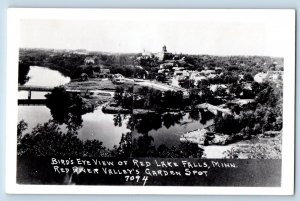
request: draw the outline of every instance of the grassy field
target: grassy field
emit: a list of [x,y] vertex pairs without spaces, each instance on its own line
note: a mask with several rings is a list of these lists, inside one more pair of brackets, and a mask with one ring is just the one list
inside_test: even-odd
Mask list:
[[91,78],[86,81],[72,81],[64,86],[68,89],[77,90],[115,90],[117,86],[118,86],[122,87],[126,89],[129,87],[133,86],[133,82],[129,81],[125,81],[125,83],[123,84],[114,84],[111,80],[105,79],[93,78]]

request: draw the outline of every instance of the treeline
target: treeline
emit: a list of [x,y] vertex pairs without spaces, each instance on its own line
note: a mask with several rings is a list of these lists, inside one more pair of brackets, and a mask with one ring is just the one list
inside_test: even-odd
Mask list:
[[[136,60],[136,54],[107,54],[99,52],[95,52],[87,54],[81,54],[75,53],[71,51],[62,50],[58,51],[56,50],[34,49],[24,49],[20,48],[20,60],[31,65],[41,66],[45,67],[49,67],[50,69],[57,70],[66,76],[73,78],[78,78],[82,72],[90,74],[92,68],[98,66],[105,68],[109,68],[113,73],[120,73],[126,76],[132,76],[138,73],[141,70],[131,67],[137,65]],[[92,57],[95,61],[95,65],[84,65],[86,57]]]
[[[52,69],[60,71],[63,74],[72,78],[78,78],[82,72],[88,73],[90,69],[86,69],[87,66],[83,66],[86,57],[93,57],[95,60],[95,64],[104,68],[109,68],[112,73],[119,73],[128,77],[139,77],[145,74],[145,69],[147,72],[147,79],[155,79],[157,75],[157,71],[160,63],[156,56],[146,57],[141,56],[141,54],[110,54],[98,52],[93,52],[86,54],[79,54],[73,51],[61,50],[31,49],[24,49],[20,48],[20,60],[30,65],[34,65],[48,67]],[[227,71],[232,72],[240,73],[244,74],[246,72],[250,73],[252,76],[260,72],[266,72],[270,70],[283,70],[283,58],[278,58],[262,56],[221,56],[199,55],[190,55],[180,54],[173,57],[177,60],[184,59],[184,63],[183,61],[178,62],[178,66],[186,67],[187,70],[196,70],[200,71],[206,68],[213,69],[216,67],[221,67]],[[142,66],[144,70],[134,67],[136,66]]]
[[204,67],[208,67],[208,69],[213,69],[216,67],[220,67],[224,68],[229,71],[235,71],[239,73],[243,73],[247,72],[254,75],[260,72],[266,72],[270,70],[283,70],[283,58],[263,56],[223,56],[201,55],[187,55],[185,60],[193,65],[194,70],[203,70]]
[[162,92],[153,88],[145,87],[134,89],[131,87],[126,90],[122,87],[117,87],[115,93],[114,99],[117,105],[127,109],[148,109],[162,112],[168,109],[184,109],[186,100],[183,97],[183,92],[179,91],[170,91]]

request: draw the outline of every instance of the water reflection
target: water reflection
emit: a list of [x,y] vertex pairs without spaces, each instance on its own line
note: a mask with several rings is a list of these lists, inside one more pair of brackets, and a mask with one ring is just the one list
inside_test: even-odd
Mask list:
[[[210,113],[201,113],[201,118],[198,110],[198,115],[193,114],[193,116],[188,113],[181,112],[171,113],[171,112],[160,114],[156,113],[152,113],[135,116],[135,117],[130,119],[130,123],[132,124],[133,139],[145,138],[148,139],[148,136],[153,138],[151,142],[153,146],[158,147],[163,144],[168,147],[176,146],[180,146],[180,136],[185,133],[196,129],[205,127],[210,125],[214,122],[210,117]],[[206,122],[201,124],[202,117],[204,118],[203,122]]]
[[112,115],[114,114],[104,114],[102,110],[102,105],[96,108],[95,108],[93,112],[87,113],[82,116],[83,123],[81,128],[77,131],[78,133],[77,137],[82,140],[91,140],[95,139],[103,142],[103,145],[111,150],[115,145],[119,145],[121,140],[122,135],[127,133],[131,131],[127,127],[129,120],[129,116],[123,115],[121,114],[118,118],[119,125],[115,126],[116,116],[118,114]]
[[114,115],[114,120],[113,118],[114,122],[114,126],[116,126],[121,127],[122,125],[122,118],[120,113]]
[[162,117],[160,114],[154,113],[150,113],[146,114],[140,115],[135,115],[134,118],[131,118],[133,121],[134,128],[139,132],[137,133],[147,134],[151,129],[157,130],[162,127]]
[[200,123],[203,124],[207,124],[207,122],[212,120],[214,116],[214,114],[209,111],[201,110],[199,110],[201,115]]
[[60,124],[66,124],[69,132],[77,134],[77,130],[82,127],[83,120],[82,119],[82,115],[88,112],[92,112],[94,108],[90,105],[85,102],[79,95],[75,94],[71,94],[66,91],[63,87],[57,87],[52,90],[52,92],[46,95],[46,105],[50,110],[53,120],[57,121]]
[[176,125],[174,124],[179,124],[183,117],[183,114],[181,113],[167,113],[162,116],[163,124],[166,128],[171,128],[169,127]]

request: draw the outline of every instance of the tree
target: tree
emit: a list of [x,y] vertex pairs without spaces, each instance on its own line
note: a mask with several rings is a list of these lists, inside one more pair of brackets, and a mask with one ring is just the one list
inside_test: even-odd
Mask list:
[[210,84],[208,81],[209,80],[203,79],[199,81],[198,80],[197,88],[199,88],[201,90],[208,88]]
[[240,116],[239,118],[239,122],[238,122],[240,127],[243,128],[244,128],[248,127],[249,129],[254,127],[255,123],[257,122],[256,119],[256,118],[253,111],[249,110],[247,111],[242,111],[239,116]]
[[250,82],[254,81],[254,80],[253,76],[249,73],[245,73],[243,77],[244,80],[248,82]]
[[243,89],[242,90],[242,86],[238,84],[233,84],[229,85],[229,92],[235,96],[240,97],[241,94]]
[[216,91],[214,93],[215,96],[223,97],[227,95],[226,89],[221,86],[218,86],[216,89]]
[[18,123],[17,128],[17,144],[20,144],[22,137],[24,131],[28,128],[28,124],[23,120],[22,120]]
[[72,94],[66,91],[67,90],[63,87],[55,87],[52,91],[51,93],[45,95],[46,97],[46,105],[50,110],[52,116],[54,120],[61,124],[65,123],[70,131],[75,131],[79,129],[82,125],[82,120],[81,115],[82,115],[88,112],[92,112],[94,109],[92,105],[87,102],[77,94]]
[[96,140],[86,140],[83,144],[83,154],[82,152],[83,157],[105,157],[110,156],[109,151],[103,146],[103,142]]
[[193,106],[192,105],[191,110],[189,113],[189,118],[190,118],[197,121],[200,119],[200,114],[199,109]]
[[122,134],[121,140],[120,140],[118,148],[117,146],[115,146],[113,152],[112,150],[112,155],[116,157],[130,157],[132,155],[133,143],[132,134],[133,133],[129,132],[125,134]]
[[24,85],[28,80],[29,79],[28,75],[30,68],[30,64],[22,61],[19,61],[19,65],[18,78],[18,82],[20,85]]
[[148,95],[149,101],[148,99],[149,104],[149,108],[152,108],[154,110],[160,110],[162,107],[162,92],[158,90],[152,89],[150,89],[149,92],[149,97]]
[[183,106],[183,92],[181,91],[173,91],[169,90],[164,93],[164,97],[163,100],[165,108],[182,108]]
[[46,97],[46,106],[50,109],[52,117],[61,124],[67,121],[69,110],[69,109],[72,104],[71,98],[70,94],[66,92],[65,88],[61,87],[57,87],[53,89],[51,93],[45,95]]
[[165,82],[166,80],[166,75],[162,73],[160,73],[156,76],[156,80],[161,82]]
[[91,141],[89,140],[85,142],[82,141],[74,135],[69,133],[63,133],[60,128],[56,121],[51,120],[43,124],[39,124],[33,128],[32,132],[23,136],[20,141],[17,147],[17,151],[18,155],[23,155],[33,157],[39,156],[43,156],[54,157],[52,156],[61,157],[82,157],[86,156],[91,157],[97,157],[110,156],[110,152],[104,147],[103,148],[102,142],[95,140]]
[[184,79],[179,81],[179,85],[184,88],[187,89],[193,88],[194,87],[194,83],[195,81],[191,79],[187,78]]
[[170,128],[170,127],[175,125],[176,124],[180,123],[180,119],[181,121],[183,116],[181,113],[173,114],[175,113],[168,113],[170,112],[166,113],[162,116],[163,124],[166,128]]
[[215,118],[214,120],[215,122],[215,131],[219,133],[222,133],[231,135],[239,132],[240,131],[240,127],[237,119],[235,119],[233,115],[231,115],[225,114],[223,117],[222,113],[218,113]]
[[122,87],[117,86],[115,92],[114,96],[114,100],[116,101],[118,105],[121,104],[123,98],[124,88]]
[[200,98],[199,91],[198,89],[192,89],[191,91],[190,89],[189,98],[189,104],[193,106],[194,105],[198,104],[200,102]]
[[133,141],[133,148],[132,153],[133,157],[155,157],[156,155],[156,150],[152,143],[154,140],[154,138],[153,137],[148,135],[149,134],[143,134],[142,136],[138,137],[137,141],[135,138]]

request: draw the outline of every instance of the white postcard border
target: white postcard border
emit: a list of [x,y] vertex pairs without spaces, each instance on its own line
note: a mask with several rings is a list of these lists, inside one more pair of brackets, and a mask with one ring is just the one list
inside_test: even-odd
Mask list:
[[[294,193],[294,154],[295,100],[295,10],[289,9],[204,9],[200,12],[196,9],[53,9],[38,9],[13,8],[8,9],[7,46],[7,79],[6,110],[6,192],[12,194],[118,194],[189,194],[194,195],[198,194],[223,195],[290,195]],[[67,186],[61,185],[20,185],[16,183],[16,159],[17,107],[17,68],[19,44],[20,33],[19,28],[20,19],[91,19],[95,20],[101,18],[114,19],[119,20],[119,16],[123,16],[127,19],[138,16],[147,19],[151,16],[151,19],[155,20],[159,19],[160,15],[166,12],[174,17],[177,12],[186,13],[186,16],[199,21],[204,20],[203,16],[208,16],[213,20],[220,20],[220,16],[228,16],[225,20],[233,20],[238,21],[251,20],[255,21],[264,20],[280,20],[285,22],[283,29],[284,36],[286,41],[284,48],[285,52],[284,58],[283,93],[283,117],[282,162],[282,174],[281,187],[182,187],[150,186],[77,186],[71,185]]]

